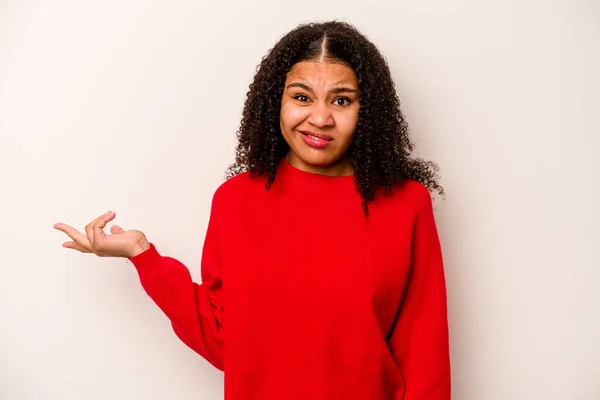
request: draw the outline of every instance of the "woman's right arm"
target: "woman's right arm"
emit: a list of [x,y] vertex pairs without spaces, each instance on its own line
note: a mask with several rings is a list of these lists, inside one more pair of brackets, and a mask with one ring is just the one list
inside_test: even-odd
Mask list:
[[224,328],[223,323],[223,288],[221,279],[219,234],[214,214],[212,211],[202,252],[201,270],[202,284],[193,283],[188,268],[176,259],[160,255],[154,244],[149,244],[149,248],[141,253],[129,258],[138,272],[141,284],[146,292],[170,320],[175,333],[184,343],[203,357],[219,370],[224,370],[223,349]]
[[73,240],[65,242],[62,246],[84,253],[91,253],[103,257],[120,257],[127,258],[134,264],[144,289],[170,320],[175,332],[182,341],[220,370],[224,370],[223,349],[224,328],[223,323],[223,287],[221,279],[221,264],[219,235],[216,218],[214,197],[210,218],[203,249],[201,266],[202,284],[193,283],[188,269],[176,259],[160,255],[155,246],[148,241],[143,233],[137,230],[126,230],[116,225],[111,226],[111,234],[106,234],[103,230],[108,222],[115,218],[115,213],[110,211],[94,220],[85,227],[85,234],[71,226],[63,223],[55,223],[54,228],[67,234]]

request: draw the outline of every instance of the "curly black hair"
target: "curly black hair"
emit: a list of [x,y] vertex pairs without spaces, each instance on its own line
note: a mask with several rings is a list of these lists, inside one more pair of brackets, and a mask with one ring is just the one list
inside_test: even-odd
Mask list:
[[301,24],[281,38],[262,60],[247,93],[240,127],[237,133],[238,142],[235,162],[227,170],[227,179],[244,172],[249,172],[251,177],[266,175],[267,190],[275,180],[277,167],[290,148],[282,136],[279,119],[282,96],[287,73],[298,62],[318,59],[323,56],[328,60],[343,63],[354,70],[359,84],[359,115],[354,140],[348,150],[353,166],[357,191],[361,194],[364,213],[368,217],[368,202],[374,200],[378,188],[383,188],[385,193],[391,193],[392,188],[408,178],[422,183],[431,193],[436,189],[441,196],[445,193],[438,181],[438,166],[433,162],[411,157],[414,146],[409,136],[407,124],[400,110],[400,104],[392,77],[386,60],[375,46],[353,26],[345,22],[331,21],[330,22]]

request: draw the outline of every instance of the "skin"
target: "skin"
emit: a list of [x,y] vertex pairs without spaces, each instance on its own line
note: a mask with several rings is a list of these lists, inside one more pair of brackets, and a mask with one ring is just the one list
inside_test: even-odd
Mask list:
[[[353,168],[346,153],[353,140],[358,119],[359,103],[358,81],[353,70],[345,65],[340,63],[319,60],[296,63],[287,75],[282,96],[280,115],[280,126],[284,139],[291,148],[286,158],[291,165],[301,170],[317,174],[334,176],[353,175]],[[333,139],[324,149],[316,149],[306,144],[302,132],[311,132],[317,134],[327,135]]]
[[[280,127],[284,138],[291,148],[286,157],[291,165],[301,170],[318,174],[334,176],[353,175],[353,169],[350,161],[346,154],[349,147],[352,143],[358,119],[359,104],[358,97],[358,84],[356,76],[352,69],[340,63],[322,60],[297,63],[287,75],[284,88],[280,113]],[[116,224],[112,226],[108,235],[104,230],[105,226],[117,216],[114,212],[110,211],[87,224],[84,233],[69,225],[60,222],[55,224],[54,228],[65,233],[71,240],[63,243],[63,247],[84,253],[92,253],[102,257],[135,257],[150,248],[150,244],[143,232],[136,230],[125,230]],[[328,136],[332,139],[324,149],[315,149],[304,142],[301,132],[309,132]]]
[[111,234],[107,235],[103,230],[107,223],[114,219],[116,216],[115,212],[110,211],[92,221],[85,227],[85,234],[71,226],[63,223],[58,223],[54,224],[54,228],[63,232],[73,240],[62,243],[64,248],[69,248],[84,253],[92,253],[102,257],[123,257],[127,258],[135,256],[150,248],[150,244],[143,233],[137,230],[125,230],[117,225],[113,225],[110,230]]

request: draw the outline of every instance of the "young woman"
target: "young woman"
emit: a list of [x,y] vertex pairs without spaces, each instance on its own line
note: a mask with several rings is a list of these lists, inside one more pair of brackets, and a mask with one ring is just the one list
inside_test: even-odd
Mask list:
[[85,234],[61,222],[54,226],[73,239],[62,246],[100,256],[127,257],[133,262],[145,290],[168,317],[178,338],[224,373],[226,400],[333,400],[450,400],[450,370],[445,280],[440,245],[434,220],[430,191],[444,192],[437,180],[435,164],[411,157],[412,146],[387,63],[374,45],[350,25],[338,22],[300,25],[282,38],[262,61],[248,92],[238,137],[236,160],[228,172],[228,179],[215,191],[201,262],[202,284],[192,282],[188,269],[177,260],[161,254],[142,232],[113,226],[109,235],[102,230],[116,215],[110,211],[86,225]]

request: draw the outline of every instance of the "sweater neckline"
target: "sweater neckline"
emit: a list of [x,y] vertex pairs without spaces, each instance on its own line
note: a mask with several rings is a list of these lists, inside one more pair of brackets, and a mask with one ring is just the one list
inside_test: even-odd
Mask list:
[[284,183],[302,187],[305,189],[324,192],[356,192],[356,187],[354,181],[355,175],[335,176],[331,176],[314,173],[301,170],[293,166],[283,157],[279,166],[278,174]]

